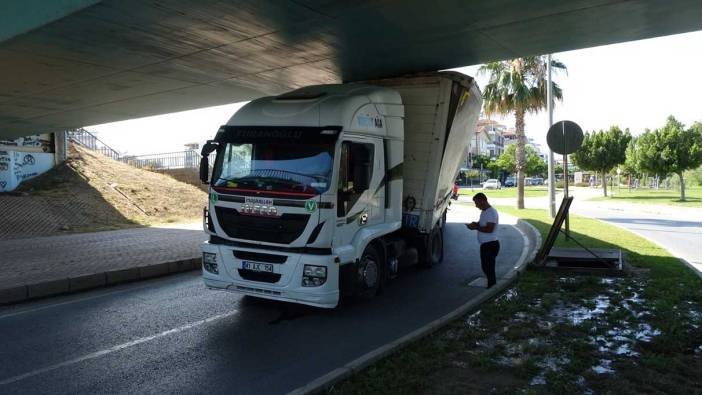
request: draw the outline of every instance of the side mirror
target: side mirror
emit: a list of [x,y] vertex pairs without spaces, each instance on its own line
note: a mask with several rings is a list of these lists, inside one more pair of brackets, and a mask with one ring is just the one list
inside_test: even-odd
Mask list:
[[200,163],[199,176],[199,177],[203,184],[208,184],[209,182],[209,157],[207,156],[202,156]]
[[209,155],[216,150],[219,144],[212,140],[208,140],[201,150],[201,157],[199,175],[201,181],[205,184],[209,184]]

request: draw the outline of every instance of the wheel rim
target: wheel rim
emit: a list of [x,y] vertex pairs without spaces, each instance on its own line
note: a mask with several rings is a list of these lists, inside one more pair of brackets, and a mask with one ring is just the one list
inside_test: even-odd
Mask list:
[[378,266],[376,261],[371,256],[367,255],[364,258],[364,262],[361,274],[362,280],[363,285],[367,288],[374,288],[377,283],[378,277]]

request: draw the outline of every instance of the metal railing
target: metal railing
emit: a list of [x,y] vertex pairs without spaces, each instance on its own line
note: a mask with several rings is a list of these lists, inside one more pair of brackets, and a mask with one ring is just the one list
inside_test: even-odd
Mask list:
[[[201,157],[200,153],[192,150],[176,152],[131,156],[124,156],[118,159],[120,161],[141,169],[150,170],[165,170],[191,168],[199,168]],[[209,157],[210,168],[214,163],[216,154],[212,153]]]
[[69,140],[81,145],[82,146],[100,153],[115,160],[120,160],[121,156],[119,152],[115,150],[103,142],[92,133],[82,128],[66,131]]
[[[66,131],[69,140],[89,149],[93,150],[113,159],[130,165],[137,168],[148,170],[192,169],[193,168],[199,168],[200,164],[201,156],[199,152],[192,150],[166,153],[137,155],[122,155],[118,152],[103,142],[96,136],[92,133],[82,128]],[[216,153],[213,152],[209,157],[209,162],[211,168],[214,164]]]

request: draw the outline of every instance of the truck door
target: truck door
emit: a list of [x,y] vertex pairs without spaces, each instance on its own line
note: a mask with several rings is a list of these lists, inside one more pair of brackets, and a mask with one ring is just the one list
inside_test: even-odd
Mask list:
[[350,244],[358,230],[364,227],[384,222],[384,211],[383,207],[385,190],[382,184],[384,171],[383,151],[381,139],[357,137],[347,137],[341,144],[337,199],[337,228],[334,239],[334,246],[340,246]]

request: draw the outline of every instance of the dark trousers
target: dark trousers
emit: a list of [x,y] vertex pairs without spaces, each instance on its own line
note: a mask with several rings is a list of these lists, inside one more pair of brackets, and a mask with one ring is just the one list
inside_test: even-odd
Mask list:
[[490,241],[492,242],[487,242],[480,245],[480,250],[481,266],[483,271],[487,278],[487,286],[490,287],[496,284],[496,278],[495,267],[496,257],[499,253],[500,247],[499,241]]

